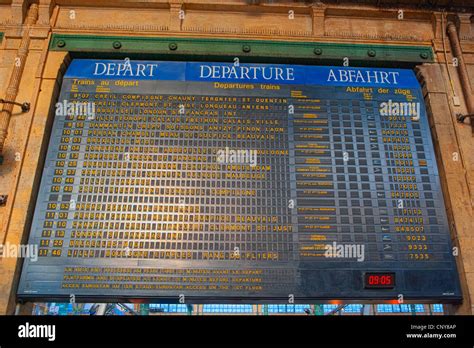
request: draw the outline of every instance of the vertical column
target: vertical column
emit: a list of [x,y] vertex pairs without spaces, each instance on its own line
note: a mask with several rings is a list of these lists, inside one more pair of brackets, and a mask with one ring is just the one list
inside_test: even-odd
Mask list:
[[325,8],[323,4],[319,3],[311,7],[312,23],[312,32],[313,36],[320,37],[324,36],[325,30],[325,22],[324,24],[325,16]]
[[184,14],[183,10],[182,3],[180,2],[170,2],[170,23],[169,27],[170,31],[181,31],[181,30],[182,23],[184,19],[183,13]]
[[[30,27],[35,24],[38,17],[38,4],[31,4],[25,23],[26,30],[24,32],[17,54],[15,61],[15,67],[13,70],[8,87],[6,91],[5,101],[10,102],[15,101],[17,95],[21,77],[24,69],[30,43],[30,37],[29,35]],[[9,103],[5,103],[0,114],[0,155],[2,154],[5,140],[7,133],[9,124],[13,109],[13,104]]]
[[459,22],[460,20],[459,35],[461,40],[464,38],[468,38],[474,35],[472,23],[471,25],[471,17],[474,15],[471,13],[465,13],[463,14],[458,14]]
[[453,245],[456,249],[456,258],[463,296],[463,305],[456,308],[457,314],[471,314],[474,309],[472,305],[474,297],[474,238],[472,234],[474,230],[472,202],[468,178],[469,170],[474,165],[471,154],[474,143],[470,130],[466,127],[462,130],[463,126],[455,123],[455,118],[449,103],[450,98],[443,80],[448,80],[447,74],[442,70],[442,66],[435,64],[426,64],[418,68],[423,81],[424,91],[424,96],[427,106],[429,118],[440,175],[442,189],[443,189]]

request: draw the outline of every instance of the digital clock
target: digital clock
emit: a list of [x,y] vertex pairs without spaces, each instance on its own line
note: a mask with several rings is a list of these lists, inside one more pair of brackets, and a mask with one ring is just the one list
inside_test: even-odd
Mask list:
[[395,286],[395,273],[392,272],[388,273],[376,273],[370,272],[372,273],[364,273],[364,289],[393,289]]

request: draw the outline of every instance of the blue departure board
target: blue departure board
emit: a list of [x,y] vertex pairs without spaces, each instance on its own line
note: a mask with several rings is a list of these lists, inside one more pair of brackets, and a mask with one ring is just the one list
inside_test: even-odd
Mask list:
[[397,69],[228,63],[73,59],[65,75],[59,96],[28,243],[38,246],[38,260],[25,259],[18,292],[19,299],[69,299],[73,294],[76,301],[124,301],[136,299],[190,303],[257,302],[280,303],[336,300],[349,301],[389,300],[454,302],[462,299],[437,166],[421,89],[412,70]]

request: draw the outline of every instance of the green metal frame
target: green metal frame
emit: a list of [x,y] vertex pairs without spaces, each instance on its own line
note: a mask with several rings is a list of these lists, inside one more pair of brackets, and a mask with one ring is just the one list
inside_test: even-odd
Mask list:
[[296,62],[306,64],[324,64],[331,63],[337,65],[342,65],[344,57],[349,58],[349,65],[374,66],[409,66],[434,61],[434,54],[431,46],[411,46],[368,44],[286,41],[240,39],[183,38],[163,37],[107,36],[64,34],[53,34],[50,44],[50,51],[69,51],[73,57],[82,57],[105,58],[124,57],[148,59],[187,60],[210,60],[233,61],[236,56],[243,62],[273,62],[277,63]]

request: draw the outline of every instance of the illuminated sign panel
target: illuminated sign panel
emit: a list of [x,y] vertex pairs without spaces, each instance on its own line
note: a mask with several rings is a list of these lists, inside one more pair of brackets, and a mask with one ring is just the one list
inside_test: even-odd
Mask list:
[[187,302],[264,301],[286,303],[291,295],[297,301],[343,299],[369,300],[374,299],[430,299],[449,302],[461,298],[455,262],[451,249],[446,214],[421,91],[411,70],[219,63],[134,61],[74,60],[66,73],[59,98],[29,241],[39,247],[39,260],[26,259],[17,296],[30,299],[69,298],[71,294],[78,299],[141,299],[178,301],[183,295]]

